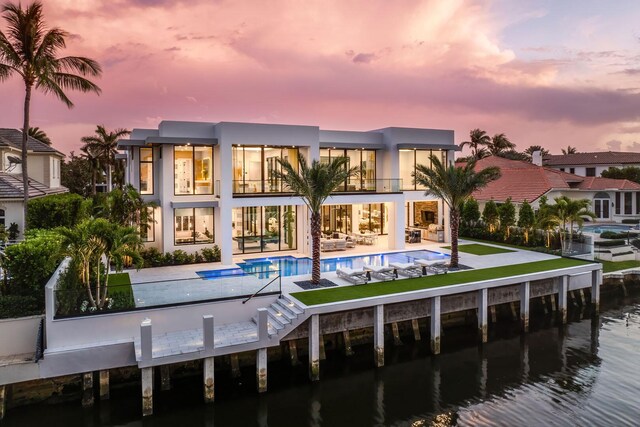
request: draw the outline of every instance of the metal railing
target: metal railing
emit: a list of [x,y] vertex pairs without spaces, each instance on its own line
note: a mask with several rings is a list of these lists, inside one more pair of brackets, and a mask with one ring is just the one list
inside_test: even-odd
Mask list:
[[253,294],[241,302],[244,304],[261,293],[268,287],[277,280],[278,286],[278,293],[280,298],[282,296],[281,277],[278,273],[278,276],[273,279],[260,289]]
[[[403,186],[402,179],[353,179],[340,185],[333,193],[390,193],[401,192]],[[233,194],[288,194],[292,193],[291,189],[281,180],[233,180]]]

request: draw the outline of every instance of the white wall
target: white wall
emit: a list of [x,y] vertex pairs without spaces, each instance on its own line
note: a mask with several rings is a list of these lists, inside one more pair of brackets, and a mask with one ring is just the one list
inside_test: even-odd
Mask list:
[[26,317],[0,320],[0,356],[4,356],[31,353],[35,353],[36,348],[37,334],[42,316],[30,316]]

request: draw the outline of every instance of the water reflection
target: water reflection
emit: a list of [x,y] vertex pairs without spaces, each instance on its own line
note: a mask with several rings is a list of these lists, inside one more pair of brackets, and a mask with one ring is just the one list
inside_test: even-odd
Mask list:
[[635,359],[640,351],[640,299],[606,312],[599,318],[575,321],[564,327],[549,327],[536,330],[540,325],[532,324],[533,332],[522,336],[514,330],[501,331],[482,347],[474,345],[475,330],[448,330],[443,342],[443,353],[438,357],[429,356],[427,334],[417,343],[407,338],[403,346],[393,347],[392,342],[387,343],[387,366],[374,370],[371,346],[354,347],[356,355],[346,358],[341,350],[328,351],[328,359],[322,363],[320,383],[308,383],[306,363],[292,368],[287,361],[269,363],[269,392],[260,396],[255,391],[255,373],[252,368],[245,369],[240,380],[221,373],[217,377],[216,404],[202,405],[202,392],[198,377],[175,378],[173,391],[156,393],[156,416],[140,420],[140,402],[137,388],[112,390],[112,400],[98,403],[92,410],[81,410],[79,402],[56,406],[40,406],[10,410],[3,426],[28,426],[46,422],[48,426],[113,425],[144,426],[372,426],[533,425],[633,425],[637,418],[640,396],[637,392],[640,376]]

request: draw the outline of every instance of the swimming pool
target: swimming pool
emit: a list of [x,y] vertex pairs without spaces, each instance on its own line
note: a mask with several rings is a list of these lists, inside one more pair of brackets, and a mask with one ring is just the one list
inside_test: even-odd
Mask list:
[[631,230],[633,226],[625,225],[587,225],[582,227],[583,232],[591,233],[595,233],[599,234],[605,231],[622,232],[626,232]]
[[[254,274],[262,278],[274,276],[279,273],[282,277],[311,274],[312,261],[309,257],[299,258],[291,256],[277,256],[264,258],[249,259],[237,264],[240,268],[203,271],[196,273],[204,279],[215,279],[237,275]],[[361,269],[365,264],[383,266],[392,263],[412,263],[415,259],[442,260],[448,259],[449,255],[437,252],[425,250],[352,256],[320,259],[321,272],[329,272],[334,271],[338,268],[346,268]]]

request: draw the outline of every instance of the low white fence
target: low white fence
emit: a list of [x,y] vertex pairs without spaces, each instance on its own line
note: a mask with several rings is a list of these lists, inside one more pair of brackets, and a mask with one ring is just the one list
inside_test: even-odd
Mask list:
[[27,317],[0,320],[0,357],[3,356],[31,353],[35,354],[39,327],[42,316],[31,316]]

